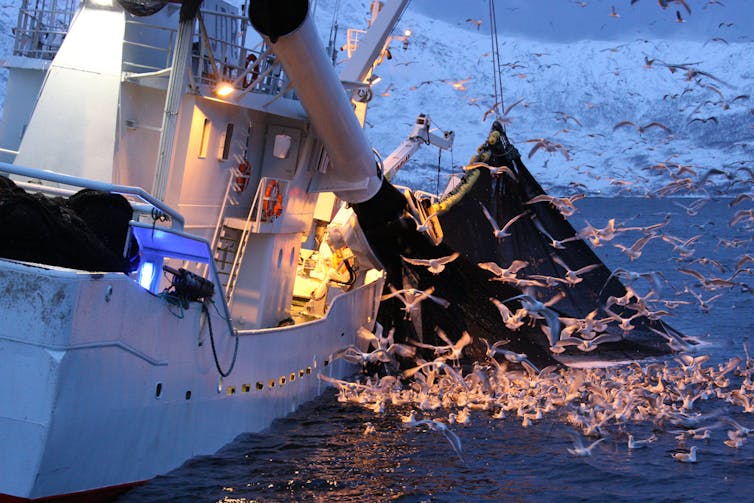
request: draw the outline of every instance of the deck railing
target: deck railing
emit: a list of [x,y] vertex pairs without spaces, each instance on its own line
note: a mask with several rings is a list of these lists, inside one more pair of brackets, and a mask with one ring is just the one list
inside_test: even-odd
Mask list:
[[14,45],[13,54],[37,59],[52,60],[61,45],[78,5],[78,0],[23,0],[19,13],[17,25],[14,31]]
[[[201,10],[194,29],[194,42],[191,54],[191,74],[190,83],[195,93],[210,96],[221,82],[235,84],[237,99],[250,92],[275,96],[285,93],[285,97],[296,97],[289,89],[287,76],[269,51],[265,51],[260,36],[252,29],[246,16],[213,10]],[[77,9],[80,0],[22,0],[14,36],[13,55],[51,61],[61,46]],[[156,73],[171,66],[177,27],[160,12],[150,17],[138,17],[126,13],[126,34],[123,44],[124,49],[123,72],[127,75]]]

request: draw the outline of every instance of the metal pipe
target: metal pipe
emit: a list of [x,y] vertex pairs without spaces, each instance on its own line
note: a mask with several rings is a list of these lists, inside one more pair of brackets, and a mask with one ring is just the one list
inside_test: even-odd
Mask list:
[[374,197],[380,189],[382,182],[371,149],[354,113],[353,108],[332,66],[309,14],[309,0],[291,0],[284,2],[277,0],[252,0],[249,7],[249,18],[253,27],[261,34],[269,45],[293,84],[297,94],[317,134],[322,141],[331,160],[333,176],[350,187],[335,193],[341,198],[352,203],[362,203]]

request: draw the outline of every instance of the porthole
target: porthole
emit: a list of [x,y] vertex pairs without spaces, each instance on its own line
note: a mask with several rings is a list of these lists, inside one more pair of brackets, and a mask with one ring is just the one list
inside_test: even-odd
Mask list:
[[186,400],[190,400],[191,398],[191,391],[189,390],[187,390],[185,394],[185,398]]
[[160,398],[162,391],[162,383],[157,383],[155,390],[155,396],[156,398]]

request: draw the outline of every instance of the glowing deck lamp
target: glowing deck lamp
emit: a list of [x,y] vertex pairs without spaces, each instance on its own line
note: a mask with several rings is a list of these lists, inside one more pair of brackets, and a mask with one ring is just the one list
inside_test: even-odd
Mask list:
[[223,81],[218,84],[214,90],[214,93],[219,97],[223,98],[227,97],[234,91],[234,87],[228,82]]
[[151,262],[145,261],[140,264],[138,275],[138,282],[144,289],[150,290],[154,279],[155,273],[155,265]]

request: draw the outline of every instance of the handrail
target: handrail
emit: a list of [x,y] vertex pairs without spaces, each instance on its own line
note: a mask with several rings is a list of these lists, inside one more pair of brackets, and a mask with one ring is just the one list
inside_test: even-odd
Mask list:
[[171,228],[178,231],[182,231],[185,223],[184,217],[177,211],[141,188],[137,187],[113,184],[64,174],[52,171],[32,168],[11,164],[4,162],[0,162],[0,173],[5,173],[33,178],[58,183],[112,193],[126,194],[135,196],[150,204],[171,219]]

